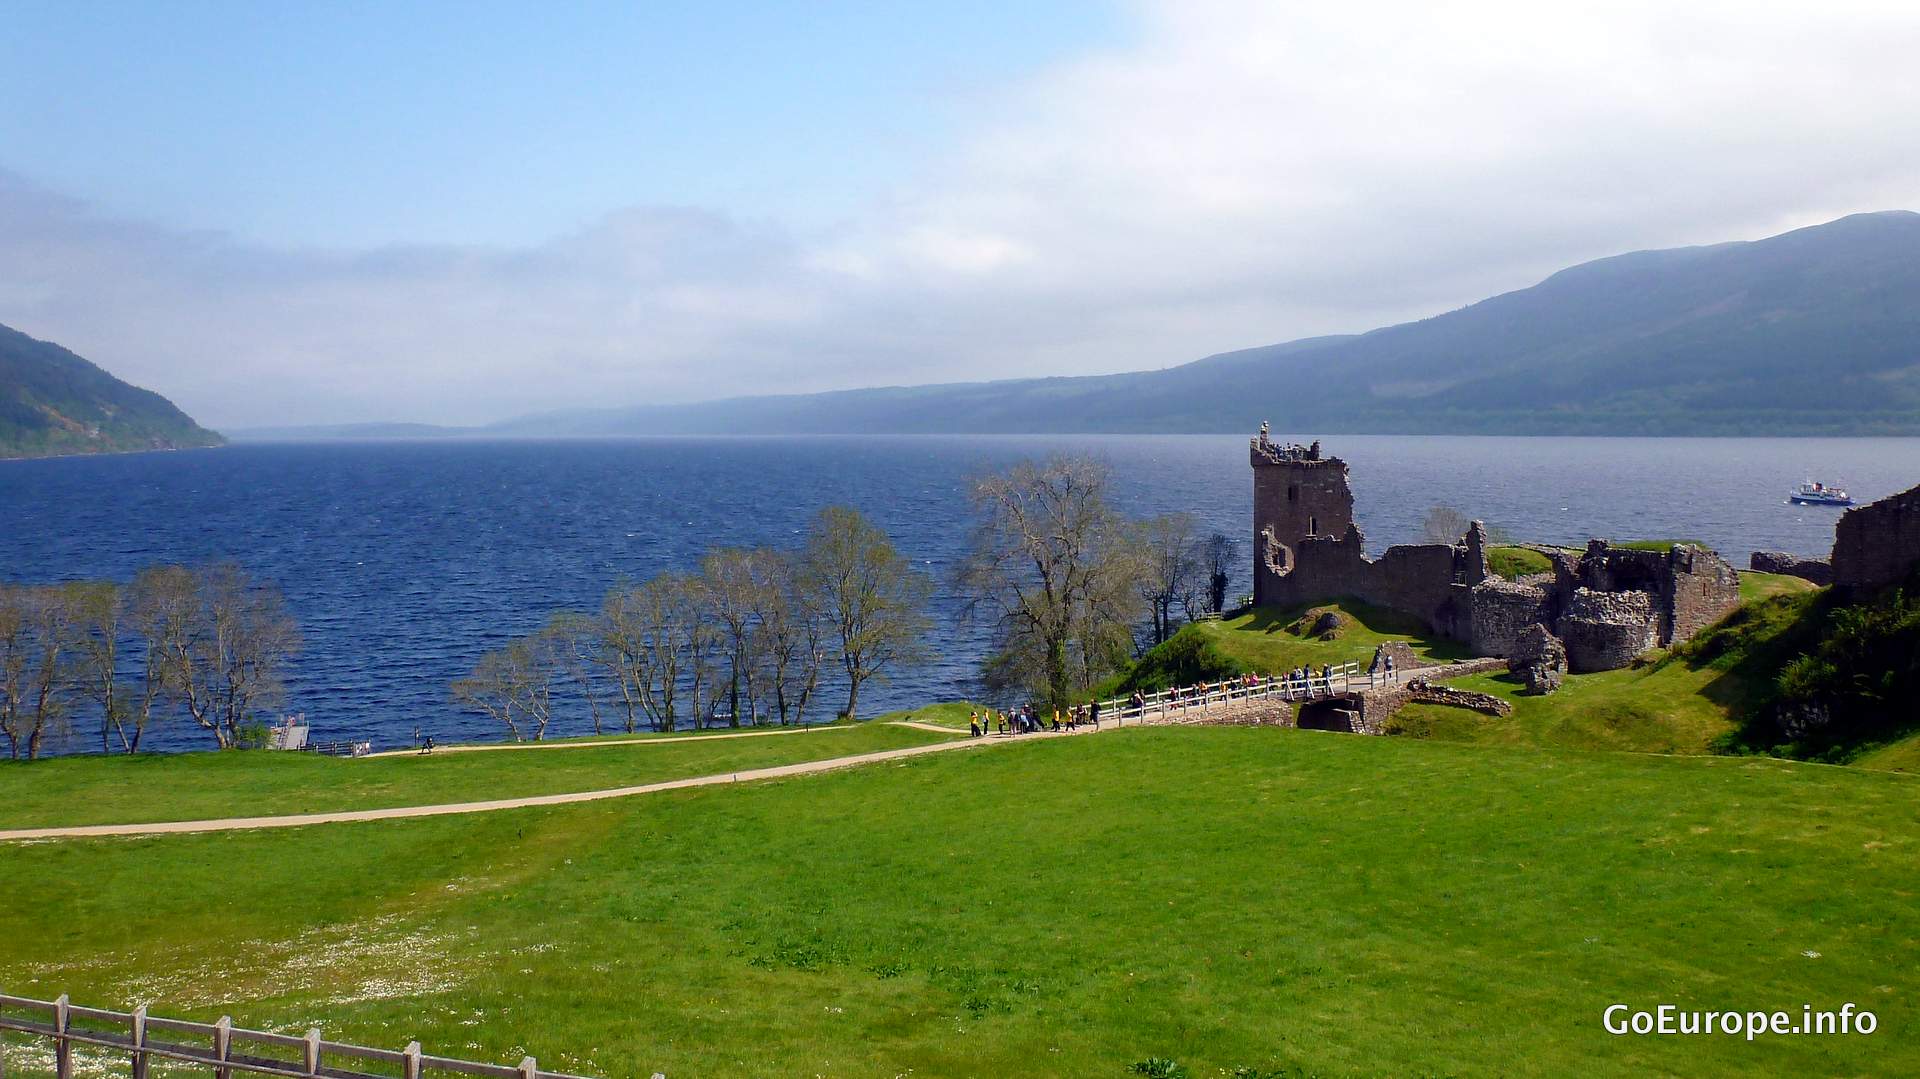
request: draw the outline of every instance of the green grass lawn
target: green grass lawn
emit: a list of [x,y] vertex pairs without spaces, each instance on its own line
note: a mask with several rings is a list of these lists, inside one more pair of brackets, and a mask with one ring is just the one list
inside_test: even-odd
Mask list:
[[1505,674],[1477,675],[1448,683],[1460,688],[1495,694],[1515,705],[1512,717],[1495,717],[1460,708],[1422,704],[1406,705],[1389,722],[1390,733],[1439,740],[1677,753],[1710,753],[1716,741],[1734,730],[1739,711],[1750,705],[1785,660],[1784,643],[1793,637],[1793,623],[1819,590],[1797,577],[1743,571],[1739,582],[1745,606],[1728,622],[1702,633],[1697,645],[1655,655],[1653,662],[1622,670],[1566,676],[1562,690],[1544,697],[1523,696],[1519,680]]
[[889,713],[877,718],[881,721],[908,721],[946,727],[963,732],[967,730],[970,715],[984,710],[987,706],[971,701],[943,702],[918,708]]
[[1495,575],[1507,580],[1515,580],[1524,576],[1552,571],[1553,563],[1548,556],[1531,548],[1512,546],[1492,546],[1487,551],[1490,571]]
[[1920,774],[1920,734],[1913,734],[1864,753],[1851,762],[1854,766],[1900,772]]
[[1752,602],[1778,595],[1792,595],[1816,591],[1819,587],[1800,577],[1747,570],[1741,570],[1739,574],[1740,595],[1743,602]]
[[1461,708],[1424,704],[1407,704],[1389,720],[1389,733],[1454,741],[1695,754],[1709,752],[1712,741],[1732,729],[1728,706],[1710,695],[1725,672],[1673,663],[1659,668],[1626,669],[1565,677],[1562,690],[1546,697],[1522,695],[1520,681],[1506,673],[1470,676],[1448,682],[1453,687],[1498,695],[1515,705],[1512,717],[1496,717]]
[[691,741],[673,735],[644,740],[655,744],[555,748],[341,759],[306,754],[257,751],[111,757],[65,757],[32,762],[0,762],[0,828],[163,821],[378,808],[602,789],[939,742],[943,735],[894,725],[872,723],[762,736]]
[[[0,983],[10,992],[207,1018],[230,1011],[237,1021],[396,1047],[417,1036],[429,1051],[511,1062],[530,1052],[546,1066],[597,1075],[1124,1076],[1151,1056],[1179,1061],[1189,1075],[1805,1076],[1919,1074],[1920,828],[1911,776],[1747,758],[1681,758],[1475,746],[1262,729],[1147,729],[1006,745],[790,780],[486,815],[244,833],[0,846]],[[1878,1013],[1879,1032],[1860,1038],[1612,1037],[1599,1023],[1608,1004],[1790,1010],[1851,1002]]]
[[1711,549],[1709,545],[1697,539],[1680,538],[1676,539],[1646,539],[1610,542],[1609,546],[1620,549],[1660,552],[1664,553],[1677,545],[1689,545]]
[[[1276,673],[1304,665],[1316,666],[1354,661],[1369,663],[1377,646],[1390,640],[1408,640],[1416,654],[1441,662],[1468,657],[1464,644],[1436,636],[1415,618],[1347,598],[1336,603],[1284,609],[1259,608],[1236,617],[1194,624],[1190,629],[1201,634],[1226,655],[1259,672]],[[1338,637],[1324,641],[1307,633],[1321,611],[1336,611],[1344,623]]]

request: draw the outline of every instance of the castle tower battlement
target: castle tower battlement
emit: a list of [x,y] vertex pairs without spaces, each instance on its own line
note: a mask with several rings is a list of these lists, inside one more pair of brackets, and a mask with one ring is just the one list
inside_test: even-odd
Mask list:
[[[1390,546],[1377,560],[1366,557],[1364,537],[1352,518],[1354,504],[1345,461],[1323,455],[1317,442],[1305,447],[1272,443],[1265,424],[1249,445],[1254,487],[1254,603],[1259,606],[1294,607],[1349,598],[1415,616],[1440,635],[1468,642],[1477,654],[1505,656],[1532,625],[1561,635],[1573,671],[1606,669],[1625,664],[1647,647],[1677,644],[1739,605],[1739,581],[1731,567],[1712,550],[1677,544],[1666,552],[1617,548],[1597,539],[1582,553],[1552,551],[1553,573],[1509,582],[1493,576],[1487,528],[1473,520],[1459,540]],[[1834,565],[1837,579],[1843,562],[1838,545]]]
[[1292,572],[1301,543],[1319,539],[1344,540],[1353,526],[1353,499],[1348,480],[1348,465],[1340,458],[1323,456],[1318,441],[1308,446],[1277,444],[1268,439],[1268,428],[1263,424],[1260,434],[1250,442],[1250,463],[1253,469],[1254,549],[1256,553],[1255,602],[1265,604],[1272,578]]

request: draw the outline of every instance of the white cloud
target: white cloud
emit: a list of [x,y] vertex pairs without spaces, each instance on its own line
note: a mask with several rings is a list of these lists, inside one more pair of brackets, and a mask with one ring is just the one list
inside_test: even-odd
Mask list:
[[1638,247],[1750,237],[1859,210],[1912,206],[1920,189],[1920,10],[1908,4],[1286,4],[1221,2],[1142,5],[1134,44],[1075,60],[978,103],[970,137],[922,164],[921,181],[905,185],[830,236],[806,235],[712,211],[623,209],[582,232],[527,250],[425,248],[341,253],[266,249],[239,239],[127,222],[20,183],[0,183],[0,321],[61,341],[219,425],[400,417],[469,422],[538,409],[859,385],[1163,366],[1214,351],[1422,315],[1529,282],[1573,261]]

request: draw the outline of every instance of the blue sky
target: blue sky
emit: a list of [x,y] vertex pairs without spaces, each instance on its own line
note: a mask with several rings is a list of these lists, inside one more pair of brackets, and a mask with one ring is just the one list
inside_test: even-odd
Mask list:
[[1858,211],[1920,207],[1920,7],[1909,0],[1612,0],[1608,3],[1205,0],[949,4],[15,3],[0,36],[0,323],[65,345],[218,427],[395,420],[469,424],[551,409],[700,400],[742,394],[1160,368],[1221,351],[1425,317],[1619,251],[1760,237]]
[[40,3],[10,5],[0,59],[0,164],[44,185],[125,213],[189,228],[229,229],[267,242],[347,247],[393,243],[530,243],[585,225],[612,208],[636,204],[724,206],[737,213],[829,224],[907,173],[920,152],[950,137],[971,102],[1071,51],[1097,45],[1122,31],[1110,4],[992,2],[946,5],[867,3],[692,4]]

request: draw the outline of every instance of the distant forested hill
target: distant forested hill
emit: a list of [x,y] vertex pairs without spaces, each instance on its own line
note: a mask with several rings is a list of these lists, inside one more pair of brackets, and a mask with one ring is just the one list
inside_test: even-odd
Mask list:
[[1920,214],[1888,212],[1854,216],[1758,241],[1628,254],[1574,266],[1535,285],[1432,318],[1351,336],[1325,337],[1223,354],[1165,370],[1115,375],[864,390],[534,416],[494,426],[492,432],[529,435],[772,432],[1248,432],[1266,418],[1281,432],[1595,434],[1920,434]]
[[61,346],[0,326],[0,458],[213,446],[222,444],[221,436],[202,428],[163,396],[126,383]]

